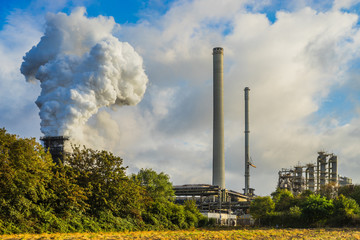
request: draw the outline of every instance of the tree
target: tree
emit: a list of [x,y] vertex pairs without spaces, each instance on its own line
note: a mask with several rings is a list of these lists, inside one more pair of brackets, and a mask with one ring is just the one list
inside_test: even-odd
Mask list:
[[197,227],[200,220],[204,219],[205,218],[199,211],[196,206],[196,205],[195,201],[190,200],[186,200],[184,206],[185,214],[187,225],[188,223],[189,227]]
[[275,204],[272,199],[268,196],[262,197],[258,196],[260,197],[256,197],[251,203],[250,208],[250,213],[255,219],[259,219],[264,217],[274,212],[275,208]]
[[301,207],[302,216],[308,224],[318,223],[324,221],[333,213],[334,207],[332,200],[329,200],[319,195],[309,195],[311,196],[307,197],[300,207]]
[[348,198],[341,194],[333,201],[334,207],[334,213],[335,215],[339,215],[348,216],[354,214],[358,214],[360,209],[359,210],[359,206],[354,199]]
[[52,171],[53,163],[50,154],[45,153],[41,145],[36,142],[34,138],[30,139],[23,139],[11,134],[6,133],[6,129],[0,129],[0,212],[0,219],[4,220],[9,230],[15,232],[29,231],[31,232],[40,231],[38,223],[40,215],[43,215],[43,211],[51,212],[51,210],[39,204],[47,202],[52,195],[48,188],[48,185],[52,178]]
[[293,194],[288,190],[286,189],[278,189],[270,195],[273,197],[273,201],[275,202],[275,210],[278,211],[287,211],[292,207],[294,206],[294,202],[295,203]]
[[56,215],[62,218],[69,219],[73,217],[73,214],[84,214],[88,210],[90,206],[87,202],[87,193],[86,189],[78,185],[76,179],[76,175],[72,168],[66,165],[64,165],[61,161],[53,167],[53,177],[48,186],[48,187],[52,192],[52,197],[49,201]]
[[125,173],[126,167],[122,166],[123,160],[119,157],[114,156],[112,153],[105,151],[97,151],[83,147],[82,149],[78,146],[73,146],[73,151],[69,156],[64,159],[64,164],[70,167],[74,173],[77,184],[85,190],[87,198],[87,204],[90,206],[89,211],[93,216],[98,217],[104,212],[109,212],[116,217],[120,217],[124,218],[129,217],[141,220],[141,214],[144,210],[146,206],[146,196],[144,188],[136,184],[127,177]]
[[339,195],[342,194],[346,197],[349,197],[353,199],[360,205],[360,185],[356,184],[357,185],[350,185],[339,187],[338,192]]
[[23,139],[7,133],[5,129],[0,129],[0,234],[9,233],[26,233],[84,231],[114,231],[144,229],[176,229],[197,226],[201,215],[194,202],[187,202],[185,206],[177,205],[172,201],[174,194],[168,175],[162,173],[158,174],[150,169],[143,169],[131,179],[125,174],[126,167],[122,166],[122,159],[106,151],[97,151],[83,147],[73,146],[73,152],[58,164],[54,164],[50,154],[45,152],[42,146],[33,139]]
[[172,200],[175,195],[172,184],[168,175],[162,172],[157,174],[154,170],[150,169],[141,169],[138,174],[133,174],[131,177],[135,182],[139,184],[145,188],[148,194],[153,200],[157,200],[164,201]]

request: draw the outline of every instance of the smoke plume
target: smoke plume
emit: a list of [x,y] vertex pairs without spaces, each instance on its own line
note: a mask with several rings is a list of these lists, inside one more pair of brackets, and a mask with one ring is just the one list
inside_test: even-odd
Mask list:
[[96,18],[86,18],[84,8],[78,8],[69,15],[62,13],[47,15],[45,33],[38,44],[31,49],[24,57],[24,61],[21,66],[21,73],[26,77],[26,81],[31,82],[41,81],[41,93],[36,102],[40,110],[41,126],[41,131],[47,136],[71,135],[78,127],[84,125],[90,117],[102,107],[115,105],[119,106],[128,105],[134,105],[140,102],[145,92],[148,79],[144,71],[142,59],[128,43],[120,41],[111,34],[116,24],[113,19],[100,16]]

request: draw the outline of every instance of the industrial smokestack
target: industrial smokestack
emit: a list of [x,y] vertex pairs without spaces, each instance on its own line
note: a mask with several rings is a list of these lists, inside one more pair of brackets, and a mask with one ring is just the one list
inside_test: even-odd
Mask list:
[[53,161],[58,164],[59,162],[63,162],[65,154],[66,154],[67,150],[65,144],[66,146],[66,141],[70,140],[69,139],[69,137],[65,136],[45,136],[40,138],[43,142],[44,147],[46,151],[49,151],[52,156]]
[[225,173],[224,150],[224,125],[223,102],[223,48],[217,47],[213,49],[213,184],[220,187],[224,189],[225,187]]
[[244,194],[247,195],[249,194],[250,174],[249,169],[250,165],[249,148],[249,132],[250,134],[249,127],[249,92],[250,90],[247,86],[244,90],[245,94],[245,183]]

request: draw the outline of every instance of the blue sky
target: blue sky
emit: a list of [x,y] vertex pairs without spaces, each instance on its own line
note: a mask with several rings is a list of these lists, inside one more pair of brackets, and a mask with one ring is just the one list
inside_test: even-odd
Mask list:
[[243,117],[243,87],[250,87],[250,104],[251,156],[257,168],[252,170],[251,184],[260,195],[268,194],[275,190],[278,169],[293,166],[299,162],[305,164],[316,160],[318,150],[325,150],[339,155],[339,172],[359,182],[360,160],[359,140],[360,110],[360,61],[359,0],[322,1],[299,0],[289,1],[266,0],[252,1],[227,0],[220,3],[216,0],[170,1],[147,0],[121,1],[70,0],[54,1],[8,1],[2,0],[0,10],[0,125],[9,131],[23,137],[41,137],[39,110],[34,103],[41,92],[39,84],[27,83],[20,71],[23,56],[33,47],[37,45],[44,33],[47,14],[63,12],[69,15],[79,7],[84,7],[87,13],[83,18],[113,17],[116,23],[112,33],[120,42],[128,42],[143,59],[143,65],[149,81],[145,94],[141,102],[135,106],[115,107],[101,107],[79,130],[73,140],[92,147],[107,149],[123,157],[131,173],[147,167],[168,173],[175,184],[196,183],[211,183],[212,135],[212,47],[221,46],[225,49],[224,61],[225,77],[224,88],[225,113],[226,183],[228,188],[240,191],[243,187]]
[[95,17],[99,15],[114,17],[115,21],[120,24],[129,23],[136,23],[139,19],[150,16],[148,15],[163,14],[166,12],[173,1],[148,1],[136,0],[128,1],[122,0],[118,1],[108,0],[99,1],[94,0],[72,1],[61,1],[57,4],[46,1],[37,1],[19,0],[9,1],[1,0],[0,17],[0,23],[2,28],[6,24],[7,18],[12,12],[19,10],[28,11],[34,14],[42,14],[48,11],[55,11],[53,12],[61,11],[69,14],[73,8],[79,6],[86,6],[87,12],[89,17]]

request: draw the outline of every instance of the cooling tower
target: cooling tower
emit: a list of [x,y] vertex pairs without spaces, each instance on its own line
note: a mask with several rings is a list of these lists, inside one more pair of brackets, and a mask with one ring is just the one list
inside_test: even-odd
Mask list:
[[225,187],[225,173],[224,150],[224,125],[223,102],[223,48],[217,47],[213,49],[213,185],[218,186],[224,189]]

